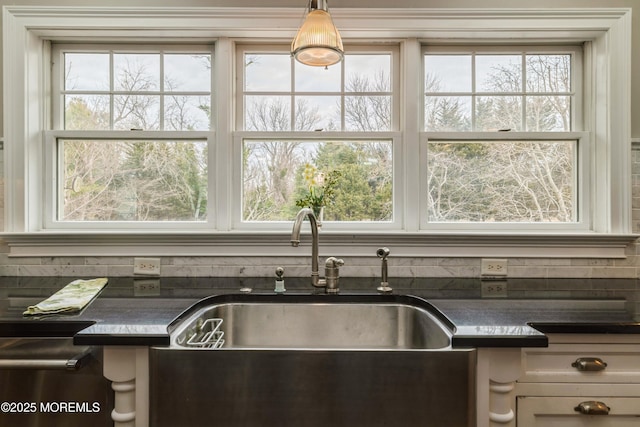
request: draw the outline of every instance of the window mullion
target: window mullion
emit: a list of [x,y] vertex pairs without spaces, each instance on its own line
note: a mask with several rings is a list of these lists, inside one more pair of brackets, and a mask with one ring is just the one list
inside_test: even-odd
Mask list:
[[528,131],[527,114],[528,91],[527,90],[527,54],[523,52],[521,62],[522,60],[522,73],[521,77],[522,81],[521,83],[522,87],[522,99],[521,120],[522,126],[521,124],[522,131]]
[[476,108],[477,98],[477,88],[476,65],[476,53],[472,51],[471,56],[471,112],[470,110],[471,118],[471,130],[476,132],[477,128]]
[[295,132],[296,128],[296,122],[295,120],[297,107],[295,102],[296,98],[297,89],[295,85],[296,75],[295,59],[292,56],[290,59],[290,101],[291,105],[290,112],[290,130]]
[[165,130],[165,100],[166,96],[165,91],[165,60],[164,51],[159,51],[159,86],[160,90],[159,99],[159,130]]
[[346,126],[346,119],[345,108],[346,102],[345,98],[346,96],[346,92],[345,88],[346,82],[345,69],[344,64],[340,64],[340,105],[341,117],[340,130],[345,132]]
[[420,141],[421,124],[423,123],[424,112],[420,105],[424,105],[423,100],[425,76],[420,44],[415,38],[403,42],[402,68],[402,76],[404,81],[403,90],[400,95],[403,100],[404,108],[401,121],[403,132],[402,156],[394,156],[394,188],[398,196],[395,200],[402,204],[404,222],[406,231],[413,232],[420,230],[420,221],[426,214],[426,153],[422,148]]
[[[226,231],[231,229],[233,216],[238,215],[240,198],[231,196],[239,190],[235,186],[239,185],[236,178],[239,174],[233,166],[240,163],[235,163],[234,151],[238,149],[233,145],[233,115],[229,106],[234,105],[233,85],[234,55],[233,42],[227,38],[219,38],[215,46],[215,58],[213,71],[215,85],[211,87],[215,97],[212,109],[215,109],[215,142],[209,145],[209,161],[211,165],[215,165],[215,170],[209,172],[209,184],[214,193],[209,195],[209,205],[215,222],[214,229]],[[242,91],[238,90],[239,94],[242,98]],[[242,72],[240,67],[238,72]]]
[[115,106],[114,108],[115,100],[114,96],[115,86],[115,80],[114,57],[114,51],[109,49],[109,129],[114,129],[115,117],[114,119],[115,111]]

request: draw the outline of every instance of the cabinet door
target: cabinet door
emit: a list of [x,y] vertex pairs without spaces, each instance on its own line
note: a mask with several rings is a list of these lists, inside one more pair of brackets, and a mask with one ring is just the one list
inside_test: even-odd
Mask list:
[[[535,397],[517,396],[517,427],[638,427],[640,423],[640,398],[586,397]],[[610,409],[608,415],[585,415],[575,409],[582,403],[591,401],[602,402]]]

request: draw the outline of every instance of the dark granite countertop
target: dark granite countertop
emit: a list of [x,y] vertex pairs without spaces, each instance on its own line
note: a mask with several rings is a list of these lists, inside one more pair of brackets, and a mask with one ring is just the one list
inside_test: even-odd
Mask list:
[[[239,293],[241,288],[251,288],[253,293],[273,294],[273,279],[249,278],[217,278],[197,279],[177,278],[149,279],[113,278],[102,292],[81,312],[76,314],[23,317],[22,313],[26,307],[48,297],[74,278],[0,278],[0,336],[74,336],[74,343],[81,345],[135,345],[140,346],[169,345],[167,328],[175,318],[199,300],[212,295]],[[538,347],[547,345],[546,333],[581,333],[640,334],[640,325],[628,309],[628,301],[622,298],[586,292],[559,299],[552,294],[538,295],[513,293],[509,298],[487,299],[478,295],[479,279],[413,279],[396,281],[394,293],[418,296],[432,304],[456,326],[452,343],[454,347]],[[341,295],[352,294],[375,293],[375,279],[348,279],[342,278],[342,283],[349,283],[349,289],[343,289]],[[287,293],[311,294],[313,290],[306,279],[295,279],[286,280]]]

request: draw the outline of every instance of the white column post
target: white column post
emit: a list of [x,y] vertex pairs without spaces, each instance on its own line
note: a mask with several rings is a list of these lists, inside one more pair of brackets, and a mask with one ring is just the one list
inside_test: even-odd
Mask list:
[[480,348],[478,352],[478,423],[478,427],[516,427],[514,387],[521,371],[521,348]]
[[[104,350],[104,360],[103,373],[105,377],[111,381],[114,392],[114,408],[111,415],[115,427],[148,427],[148,385],[144,384],[148,379],[148,349],[136,347],[114,347],[106,346]],[[137,388],[137,379],[140,383]]]

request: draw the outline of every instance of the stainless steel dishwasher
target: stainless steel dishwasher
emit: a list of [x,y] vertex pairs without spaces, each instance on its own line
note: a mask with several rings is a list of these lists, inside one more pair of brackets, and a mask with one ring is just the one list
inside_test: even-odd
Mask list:
[[72,427],[93,427],[112,426],[111,413],[113,406],[113,394],[109,381],[104,378],[102,372],[102,352],[100,348],[73,345],[73,337],[8,337],[0,339],[0,426],[43,427],[57,426]]

